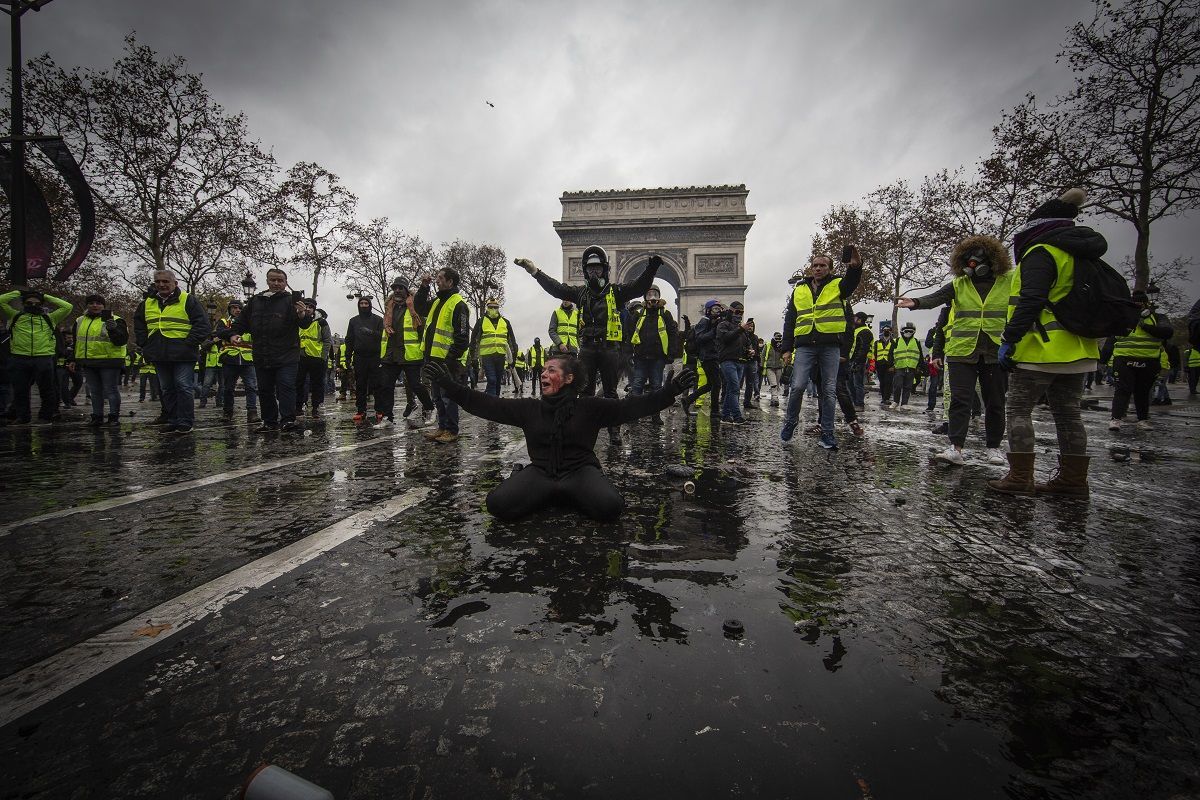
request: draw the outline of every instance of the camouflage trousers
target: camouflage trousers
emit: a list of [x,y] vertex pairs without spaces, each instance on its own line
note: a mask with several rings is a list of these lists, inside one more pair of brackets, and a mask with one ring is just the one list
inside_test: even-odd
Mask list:
[[1010,453],[1036,453],[1032,413],[1034,407],[1045,393],[1055,423],[1060,453],[1070,455],[1086,455],[1087,437],[1082,420],[1080,404],[1085,375],[1081,373],[1073,374],[1051,373],[1017,369],[1010,373],[1006,411]]

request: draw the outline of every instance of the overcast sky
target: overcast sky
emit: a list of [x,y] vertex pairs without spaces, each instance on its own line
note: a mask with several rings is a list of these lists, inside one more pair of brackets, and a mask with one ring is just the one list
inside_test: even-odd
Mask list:
[[[360,197],[360,219],[386,215],[398,227],[436,243],[458,238],[501,245],[511,257],[527,256],[558,277],[562,252],[551,222],[561,216],[560,194],[575,190],[746,183],[749,212],[758,216],[746,245],[748,315],[760,319],[760,336],[777,329],[788,290],[786,279],[807,255],[821,216],[832,203],[857,200],[880,184],[972,163],[990,149],[990,127],[1029,91],[1047,97],[1068,87],[1071,75],[1054,60],[1067,25],[1092,15],[1089,1],[963,3],[959,0],[864,2],[513,2],[509,0],[404,3],[393,0],[196,2],[188,0],[57,0],[23,22],[26,55],[49,51],[60,64],[111,65],[130,30],[159,53],[182,55],[226,108],[246,111],[253,134],[272,150],[284,169],[299,160],[318,161]],[[520,268],[511,267],[506,308],[523,347],[544,334],[553,303]],[[1195,251],[1194,223],[1158,223],[1151,248],[1162,261]],[[326,284],[320,297],[339,333],[353,311],[340,286]],[[1133,251],[1127,226],[1105,219],[1097,225],[1109,238],[1111,264]],[[932,321],[927,314],[909,314],[923,331]],[[888,307],[873,304],[867,311],[890,315]]]

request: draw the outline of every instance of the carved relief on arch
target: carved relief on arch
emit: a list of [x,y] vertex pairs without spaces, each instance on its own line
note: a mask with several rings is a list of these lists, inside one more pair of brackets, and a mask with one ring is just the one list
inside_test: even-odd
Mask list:
[[663,265],[658,271],[657,276],[678,290],[686,281],[687,248],[667,248],[648,250],[618,250],[615,255],[615,282],[622,282],[634,279],[641,274],[641,270],[652,254],[658,254],[663,260]]

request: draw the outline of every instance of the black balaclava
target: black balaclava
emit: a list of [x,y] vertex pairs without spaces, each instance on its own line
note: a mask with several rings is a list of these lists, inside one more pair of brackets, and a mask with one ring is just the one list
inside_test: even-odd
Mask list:
[[365,298],[360,298],[358,302],[358,314],[365,317],[371,315],[372,311],[372,305],[371,298],[367,297]]

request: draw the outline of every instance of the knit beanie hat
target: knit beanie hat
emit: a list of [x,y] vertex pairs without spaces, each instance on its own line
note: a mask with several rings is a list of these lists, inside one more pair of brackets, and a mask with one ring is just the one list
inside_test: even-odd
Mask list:
[[1058,197],[1047,201],[1036,208],[1028,218],[1028,223],[1037,220],[1066,219],[1075,219],[1080,212],[1080,208],[1086,201],[1086,195],[1082,189],[1076,188],[1071,188]]

